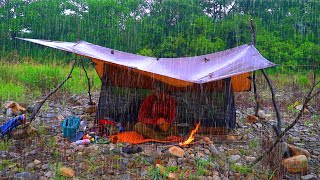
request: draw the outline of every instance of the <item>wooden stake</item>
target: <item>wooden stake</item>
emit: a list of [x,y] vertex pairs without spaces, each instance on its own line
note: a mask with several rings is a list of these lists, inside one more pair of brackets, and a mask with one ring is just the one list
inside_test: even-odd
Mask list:
[[[251,79],[253,84],[253,89],[254,97],[256,104],[254,112],[256,117],[258,117],[258,112],[260,108],[259,97],[257,90],[256,79],[256,72],[254,71]],[[253,24],[253,19],[250,19],[250,29],[252,36],[252,45],[255,46],[256,44],[256,33],[254,23]]]

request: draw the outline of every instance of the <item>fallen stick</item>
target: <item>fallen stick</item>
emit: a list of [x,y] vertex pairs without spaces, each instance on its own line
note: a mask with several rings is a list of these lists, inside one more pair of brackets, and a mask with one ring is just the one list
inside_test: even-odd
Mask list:
[[271,153],[271,152],[275,147],[278,143],[282,141],[282,137],[284,137],[289,130],[294,127],[294,126],[298,121],[303,114],[304,110],[307,106],[308,103],[316,96],[320,94],[320,90],[313,94],[312,93],[314,89],[320,82],[319,80],[317,83],[315,83],[308,93],[304,100],[303,106],[302,107],[295,119],[289,126],[285,128],[285,129],[271,146],[260,156],[250,165],[253,166],[263,159],[267,154]]
[[38,113],[43,104],[45,103],[47,99],[60,89],[65,82],[72,77],[71,76],[71,75],[75,66],[76,62],[77,61],[73,61],[73,64],[70,72],[64,81],[62,82],[52,91],[45,97],[39,102],[38,103],[33,110],[31,114],[27,119],[27,120],[30,124],[35,118],[35,117]]

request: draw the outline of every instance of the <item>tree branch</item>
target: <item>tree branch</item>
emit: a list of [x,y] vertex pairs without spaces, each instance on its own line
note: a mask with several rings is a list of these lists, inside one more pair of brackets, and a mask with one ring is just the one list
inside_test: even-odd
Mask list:
[[71,75],[75,66],[76,62],[77,61],[74,61],[70,72],[64,81],[62,82],[52,91],[37,104],[33,110],[31,114],[28,118],[28,122],[32,123],[31,122],[35,119],[35,117],[38,113],[40,109],[47,99],[60,89],[65,82],[72,77],[71,76]]
[[81,60],[81,64],[86,76],[88,84],[88,88],[89,100],[89,105],[94,105],[93,100],[92,102],[91,89],[90,79],[84,66],[83,62]]
[[316,96],[320,94],[320,90],[315,93],[312,96],[312,93],[314,89],[320,82],[319,80],[310,90],[306,97],[305,97],[303,105],[301,109],[293,122],[287,127],[285,129],[271,146],[260,156],[253,162],[251,166],[253,166],[263,159],[267,154],[271,153],[271,152],[275,147],[282,139],[290,129],[294,127],[294,126],[298,121],[303,114],[304,110],[307,106],[308,103]]
[[269,77],[265,71],[266,70],[262,69],[261,70],[269,86],[271,93],[272,97],[272,101],[276,112],[277,120],[277,126],[278,130],[280,130],[281,133],[281,119],[280,112],[275,99],[275,95],[273,86],[271,81]]

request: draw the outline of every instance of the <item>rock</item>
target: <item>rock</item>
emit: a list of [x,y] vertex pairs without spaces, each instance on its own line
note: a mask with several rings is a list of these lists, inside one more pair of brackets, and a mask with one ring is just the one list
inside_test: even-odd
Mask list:
[[228,141],[236,141],[238,139],[234,136],[230,135],[228,135],[226,139]]
[[60,175],[67,177],[73,177],[75,175],[75,171],[72,169],[68,167],[61,167],[60,170]]
[[317,180],[317,176],[312,174],[308,174],[310,175],[301,176],[301,180]]
[[35,165],[32,161],[30,164],[29,162],[26,166],[27,169],[32,169],[36,166]]
[[311,137],[310,136],[309,141],[314,142],[318,141],[317,140],[317,138],[313,137]]
[[10,152],[9,154],[11,157],[15,157],[16,158],[20,156],[20,154],[14,152]]
[[230,162],[234,163],[239,161],[241,158],[241,156],[239,155],[231,155],[229,159],[230,161]]
[[14,179],[20,179],[23,180],[21,179],[26,180],[36,179],[36,176],[32,174],[29,172],[22,172],[15,174]]
[[8,152],[6,151],[0,151],[0,157],[5,158],[6,157]]
[[42,164],[41,163],[41,161],[40,161],[36,159],[36,161],[35,159],[33,163],[36,165]]
[[256,157],[250,156],[246,156],[245,159],[247,161],[252,162],[256,160]]
[[55,118],[56,115],[54,114],[48,113],[46,116],[46,118],[51,119]]
[[203,137],[203,139],[208,145],[211,141],[210,138],[206,137]]
[[261,119],[266,119],[267,117],[267,115],[266,115],[264,110],[259,110],[258,113],[258,117]]
[[179,179],[177,174],[172,172],[170,174],[169,172],[168,179],[169,180],[178,180]]
[[54,172],[53,171],[49,171],[47,172],[46,172],[44,176],[50,178],[54,177]]
[[177,166],[177,161],[175,159],[171,158],[169,158],[167,165],[168,166]]
[[249,114],[248,116],[247,114],[247,123],[253,124],[253,123],[257,122],[259,118],[253,115]]
[[212,155],[217,156],[219,155],[219,153],[214,144],[209,144],[209,149]]
[[260,128],[262,128],[262,124],[260,123],[254,123],[252,126],[257,129]]
[[231,155],[241,154],[239,153],[241,152],[237,149],[229,149],[227,150],[228,152],[229,157]]
[[183,157],[185,154],[184,150],[179,147],[175,146],[172,147],[168,150],[171,155],[178,157]]
[[292,173],[296,173],[307,172],[308,168],[308,160],[306,156],[304,155],[298,155],[296,156],[290,157],[283,160],[282,159],[282,164],[288,172]]
[[44,176],[40,176],[39,179],[40,180],[47,180],[49,179]]
[[310,153],[305,149],[289,144],[288,143],[288,147],[289,149],[291,154],[296,155],[304,155],[308,158],[310,158]]
[[131,174],[127,173],[125,174],[123,174],[119,175],[117,179],[118,179],[121,180],[119,179],[124,180],[131,180],[132,179]]
[[45,170],[49,168],[49,164],[44,164],[44,166],[43,164],[41,168],[44,170]]
[[204,153],[208,155],[210,155],[210,150],[208,149],[204,149]]
[[[303,105],[299,105],[295,106],[295,109],[300,111],[302,109]],[[307,106],[304,110],[304,113],[308,113],[309,111],[307,108]]]

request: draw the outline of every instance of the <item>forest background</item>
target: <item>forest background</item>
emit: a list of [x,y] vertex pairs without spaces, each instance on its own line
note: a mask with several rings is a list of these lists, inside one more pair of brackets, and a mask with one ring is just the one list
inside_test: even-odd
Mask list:
[[[220,51],[247,43],[251,43],[251,33],[249,27],[249,19],[253,19],[256,27],[257,37],[256,47],[262,55],[279,66],[268,71],[272,74],[285,74],[285,76],[272,76],[283,81],[289,78],[296,78],[296,81],[302,85],[310,85],[309,71],[318,72],[320,63],[320,0],[220,0],[90,0],[0,0],[0,61],[2,65],[0,69],[0,101],[11,99],[25,100],[27,94],[31,93],[33,97],[39,96],[43,90],[50,90],[63,80],[69,70],[68,61],[77,57],[64,52],[24,42],[14,37],[21,37],[75,42],[81,40],[119,50],[148,56],[161,57],[170,57],[193,56]],[[86,92],[86,79],[80,67],[75,69],[73,77],[63,89],[71,93],[77,93]],[[100,82],[92,67],[87,64],[94,88],[99,89]]]

